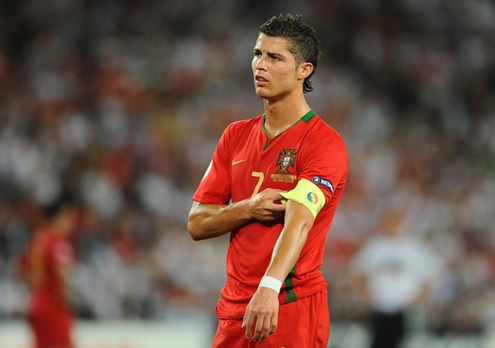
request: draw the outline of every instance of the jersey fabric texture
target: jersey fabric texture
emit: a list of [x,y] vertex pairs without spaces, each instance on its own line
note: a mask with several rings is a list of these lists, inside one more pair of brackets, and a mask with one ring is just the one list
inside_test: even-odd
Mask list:
[[[234,203],[251,197],[267,188],[274,188],[286,191],[292,190],[300,180],[305,179],[316,184],[324,193],[326,203],[317,216],[299,257],[284,283],[280,292],[279,299],[281,304],[288,303],[324,290],[327,284],[320,270],[324,249],[326,236],[346,183],[348,164],[347,154],[344,142],[340,135],[311,110],[290,128],[272,139],[267,137],[264,127],[265,116],[261,115],[248,120],[234,122],[227,127],[218,143],[211,162],[197,190],[193,196],[193,200],[207,204],[223,204]],[[242,318],[246,308],[269,264],[274,246],[283,228],[283,219],[278,221],[268,222],[253,221],[231,232],[226,264],[227,279],[217,303],[216,313],[220,319],[235,319]]]

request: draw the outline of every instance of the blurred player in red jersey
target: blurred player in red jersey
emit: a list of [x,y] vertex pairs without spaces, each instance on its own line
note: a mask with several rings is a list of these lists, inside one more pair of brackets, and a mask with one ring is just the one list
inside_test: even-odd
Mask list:
[[76,211],[70,204],[60,201],[45,209],[46,223],[35,230],[31,241],[21,259],[21,271],[30,288],[30,301],[27,316],[27,320],[34,334],[35,348],[73,348],[72,332],[74,317],[69,305],[70,290],[69,285],[70,272],[74,261],[74,251],[69,239],[75,223]]
[[252,68],[256,95],[263,99],[264,114],[247,120],[232,123],[225,130],[218,144],[209,167],[193,197],[193,201],[188,220],[188,230],[194,240],[213,238],[230,232],[230,241],[226,260],[227,279],[215,310],[220,320],[212,347],[269,347],[326,348],[329,340],[330,326],[327,296],[327,284],[320,270],[326,237],[346,183],[348,168],[348,159],[344,142],[338,133],[321,119],[307,104],[304,94],[312,90],[310,79],[316,69],[320,52],[319,41],[313,28],[301,21],[300,17],[288,14],[272,17],[261,26],[253,51]]

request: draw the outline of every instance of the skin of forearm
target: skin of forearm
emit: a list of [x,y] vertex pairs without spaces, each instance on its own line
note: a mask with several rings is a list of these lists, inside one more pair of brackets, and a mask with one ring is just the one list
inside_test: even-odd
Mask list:
[[39,285],[43,277],[42,256],[39,248],[31,251],[30,256],[29,254],[31,267],[26,273],[26,278],[30,287],[35,289]]
[[265,275],[273,277],[283,281],[296,262],[305,243],[309,232],[313,225],[314,220],[312,215],[308,208],[298,203],[288,200],[285,221],[285,225],[274,248],[270,264],[265,273]]
[[226,205],[204,204],[199,204],[198,202],[194,202],[189,214],[188,223],[188,229],[192,239],[197,241],[217,237],[226,233],[227,233],[251,220],[252,218],[248,211],[246,201],[242,201]]
[[59,281],[61,285],[62,296],[67,304],[70,303],[71,291],[70,292],[69,279],[71,270],[69,267],[65,266],[61,266],[58,270]]

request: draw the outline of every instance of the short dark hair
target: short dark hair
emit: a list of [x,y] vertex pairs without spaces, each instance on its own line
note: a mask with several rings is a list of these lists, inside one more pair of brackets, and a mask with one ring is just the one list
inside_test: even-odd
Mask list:
[[289,50],[295,57],[297,65],[303,62],[308,62],[312,64],[314,68],[313,72],[305,79],[303,86],[303,93],[311,92],[313,89],[310,79],[317,67],[320,54],[320,41],[317,36],[314,28],[307,24],[301,21],[301,15],[282,14],[271,17],[259,27],[260,32],[271,37],[279,37],[289,39],[290,43]]

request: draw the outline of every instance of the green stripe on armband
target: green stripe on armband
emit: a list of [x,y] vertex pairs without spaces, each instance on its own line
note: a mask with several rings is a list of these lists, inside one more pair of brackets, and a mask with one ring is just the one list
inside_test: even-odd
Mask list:
[[294,189],[288,192],[281,193],[282,196],[287,199],[292,200],[305,206],[310,210],[315,219],[319,212],[325,204],[325,197],[323,193],[319,187],[312,182],[306,179],[301,179],[298,183]]

